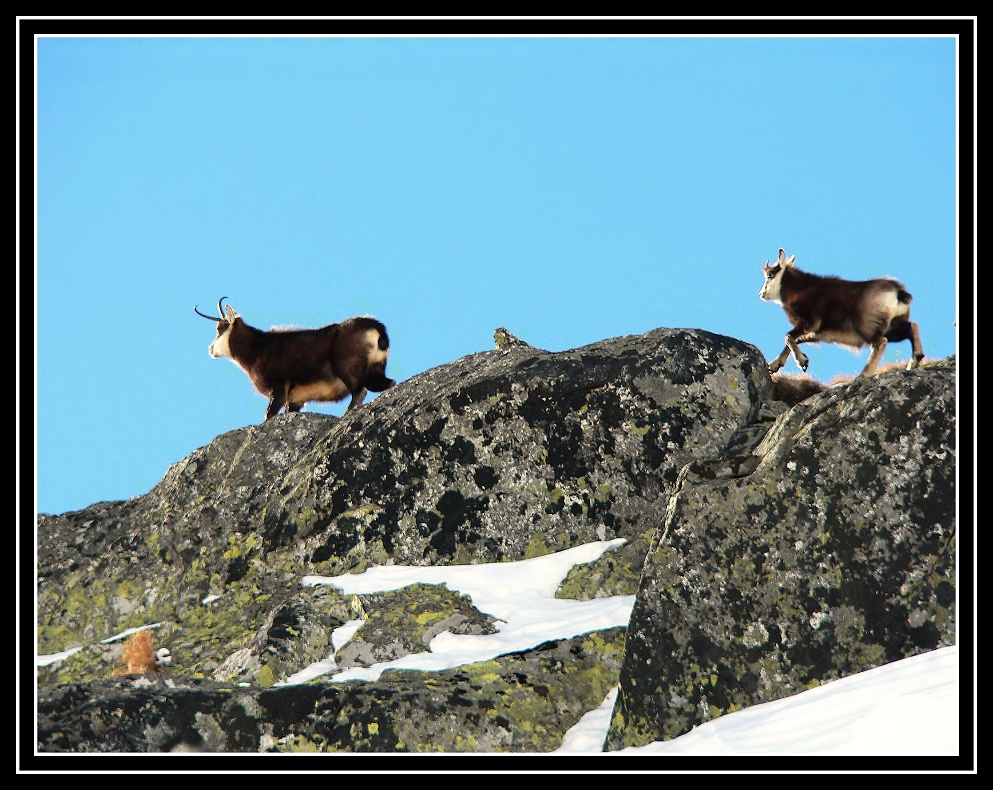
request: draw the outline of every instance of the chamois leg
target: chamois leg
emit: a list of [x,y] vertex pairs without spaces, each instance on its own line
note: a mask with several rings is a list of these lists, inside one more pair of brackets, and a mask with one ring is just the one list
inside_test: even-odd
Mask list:
[[912,370],[918,367],[921,362],[924,358],[924,354],[922,344],[920,339],[918,325],[914,322],[910,322],[910,329],[913,353],[913,358],[909,364],[907,369]]
[[367,393],[367,389],[364,387],[353,393],[350,403],[346,410],[346,413],[359,407],[362,403]]
[[777,358],[768,364],[768,370],[770,374],[772,374],[780,370],[784,365],[789,356],[790,352],[789,346],[786,346]]
[[872,375],[875,371],[878,365],[884,351],[888,343],[887,339],[884,337],[872,345],[872,349],[866,365],[859,375],[861,377]]
[[816,341],[817,337],[816,332],[805,332],[795,329],[786,335],[786,343],[788,348],[801,371],[805,373],[809,365],[809,358],[799,348],[800,343]]
[[264,419],[268,420],[276,415],[280,410],[285,402],[285,391],[277,391],[272,396],[269,402]]
[[292,382],[288,381],[285,385],[284,404],[284,413],[288,413],[291,411],[299,411],[299,408],[304,404],[300,403],[295,409],[293,404],[290,397],[293,386]]
[[293,385],[292,382],[287,382],[284,388],[284,393],[285,413],[298,412],[304,407],[306,401],[295,402],[291,400],[291,393],[293,389]]

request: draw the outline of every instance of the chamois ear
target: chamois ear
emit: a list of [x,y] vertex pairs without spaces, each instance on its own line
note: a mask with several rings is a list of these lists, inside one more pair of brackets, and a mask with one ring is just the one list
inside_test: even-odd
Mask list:
[[795,255],[791,256],[788,260],[786,257],[785,251],[783,248],[779,248],[779,256],[777,261],[777,265],[785,267],[793,267],[795,259]]
[[225,305],[225,319],[228,323],[232,323],[235,319],[240,317],[240,315],[236,313],[230,305]]

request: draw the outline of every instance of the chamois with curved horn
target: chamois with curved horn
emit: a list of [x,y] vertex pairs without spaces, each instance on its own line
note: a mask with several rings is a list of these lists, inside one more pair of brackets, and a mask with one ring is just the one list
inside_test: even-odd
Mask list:
[[276,329],[262,331],[247,324],[222,297],[218,302],[219,317],[208,316],[194,307],[197,314],[217,323],[217,335],[209,347],[211,358],[228,357],[246,372],[258,392],[269,399],[265,420],[272,418],[285,406],[287,412],[299,412],[307,402],[337,402],[352,394],[347,412],[360,406],[368,391],[380,392],[393,386],[395,381],[386,377],[385,372],[389,351],[389,341],[386,328],[380,321],[368,316],[354,317],[316,329]]
[[850,347],[857,350],[867,345],[871,346],[870,356],[859,376],[870,376],[876,369],[888,342],[911,341],[913,355],[907,370],[916,368],[925,357],[917,324],[909,320],[912,297],[903,284],[892,278],[879,278],[866,281],[849,281],[833,276],[819,276],[802,271],[794,266],[795,255],[787,259],[783,248],[779,248],[777,264],[763,266],[765,281],[759,293],[761,300],[775,302],[782,306],[793,327],[786,335],[786,347],[768,366],[769,372],[774,373],[782,368],[790,354],[805,373],[810,360],[799,348],[800,343],[825,341]]

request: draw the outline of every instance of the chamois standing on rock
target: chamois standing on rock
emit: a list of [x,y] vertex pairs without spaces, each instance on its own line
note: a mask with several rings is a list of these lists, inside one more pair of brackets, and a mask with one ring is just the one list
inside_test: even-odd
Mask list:
[[860,376],[870,376],[876,369],[889,341],[911,340],[913,357],[908,366],[908,371],[916,368],[924,357],[917,324],[910,320],[911,295],[901,283],[891,278],[882,278],[853,282],[833,276],[819,276],[802,271],[794,266],[795,255],[787,259],[783,248],[775,265],[763,265],[765,281],[759,293],[761,300],[775,302],[782,306],[793,327],[786,335],[786,348],[767,366],[770,374],[781,369],[791,353],[801,370],[806,372],[810,360],[799,348],[800,343],[825,341],[847,346],[857,350],[869,344],[872,352]]
[[217,335],[209,347],[211,358],[228,357],[247,373],[257,391],[270,400],[264,419],[274,417],[284,405],[287,412],[299,412],[307,402],[337,402],[352,394],[347,412],[360,406],[368,391],[380,392],[393,386],[395,381],[386,377],[385,370],[389,352],[389,341],[385,325],[370,316],[354,317],[316,329],[276,329],[263,331],[250,326],[228,305],[222,309],[223,297],[218,302],[218,318],[203,314],[194,306],[197,314],[217,323]]

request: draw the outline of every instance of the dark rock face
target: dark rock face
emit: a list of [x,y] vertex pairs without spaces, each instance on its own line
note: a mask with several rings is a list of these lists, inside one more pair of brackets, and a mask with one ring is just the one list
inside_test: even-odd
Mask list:
[[440,672],[386,671],[376,683],[317,683],[273,689],[239,688],[210,681],[193,681],[160,675],[134,675],[39,690],[39,750],[49,752],[408,752],[551,751],[561,745],[563,735],[587,711],[597,707],[618,679],[624,629],[617,628],[545,644],[531,650]]
[[[77,512],[39,517],[39,653],[54,653],[76,644],[92,645],[125,629],[162,621],[157,637],[172,650],[175,668],[191,677],[213,677],[234,651],[249,649],[277,608],[312,605],[296,588],[304,574],[335,575],[390,561],[428,565],[521,559],[600,539],[640,537],[635,554],[628,550],[628,576],[636,575],[680,468],[691,460],[719,454],[739,426],[748,424],[772,389],[757,348],[705,332],[660,329],[556,354],[508,341],[507,350],[475,354],[403,382],[342,419],[308,413],[281,415],[265,423],[224,434],[172,467],[151,493],[123,502],[101,503]],[[89,652],[88,657],[44,672],[47,681],[63,682],[106,676],[108,656]],[[292,661],[285,652],[261,678],[271,683],[306,665],[309,649]],[[233,667],[238,678],[263,669],[264,655]]]
[[38,750],[44,752],[169,752],[192,751],[254,751],[258,741],[250,711],[259,711],[251,692],[204,680],[175,680],[157,674],[124,676],[84,684],[39,689]]
[[705,465],[689,466],[676,495],[670,500],[667,521],[645,564],[627,639],[621,689],[607,746],[614,749],[675,737],[720,714],[800,692],[824,682],[954,642],[955,437],[954,364],[948,361],[913,372],[889,373],[816,394],[781,416],[755,451],[758,465],[742,477],[715,477]]
[[[211,677],[219,664],[261,628],[271,613],[293,596],[313,594],[288,590],[288,583],[298,578],[293,568],[260,566],[261,537],[238,517],[267,510],[271,499],[277,498],[281,479],[337,420],[333,417],[303,413],[294,419],[279,419],[224,434],[169,469],[161,482],[146,495],[122,502],[105,502],[57,516],[39,515],[38,523],[39,654],[54,653],[77,644],[92,646],[123,630],[159,622],[164,624],[157,634],[191,677]],[[64,682],[106,675],[114,655],[101,647],[87,647],[82,657],[41,670],[42,682]]]
[[[566,730],[620,682],[608,749],[676,736],[708,718],[945,644],[954,640],[954,359],[856,381],[848,386],[777,392],[757,348],[702,331],[660,329],[552,355],[497,330],[497,351],[475,354],[405,381],[343,418],[295,413],[222,435],[171,468],[147,495],[38,519],[39,655],[83,648],[39,671],[39,751],[549,751],[558,747]],[[445,585],[416,584],[390,592],[345,596],[331,586],[302,587],[305,575],[331,576],[389,562],[427,565],[518,560],[618,536],[629,542],[568,573],[557,595],[584,600],[638,592],[630,628],[595,632],[444,672],[385,671],[376,682],[276,684],[334,652],[330,634],[350,619],[366,622],[334,657],[339,668],[364,665],[422,651],[437,633],[491,634],[494,618]],[[145,676],[116,676],[121,643],[102,640],[153,624],[155,646],[170,648],[172,665]]]
[[406,564],[442,564],[519,559],[600,539],[630,537],[657,526],[658,502],[667,497],[681,465],[721,451],[736,428],[752,420],[759,401],[771,394],[767,377],[762,376],[753,347],[703,332],[656,330],[645,335],[610,340],[555,355],[512,343],[505,350],[477,354],[420,375],[385,393],[341,429],[329,432],[313,450],[313,465],[299,465],[286,479],[287,494],[259,527],[268,548],[290,545],[323,575],[352,571],[378,552]]

